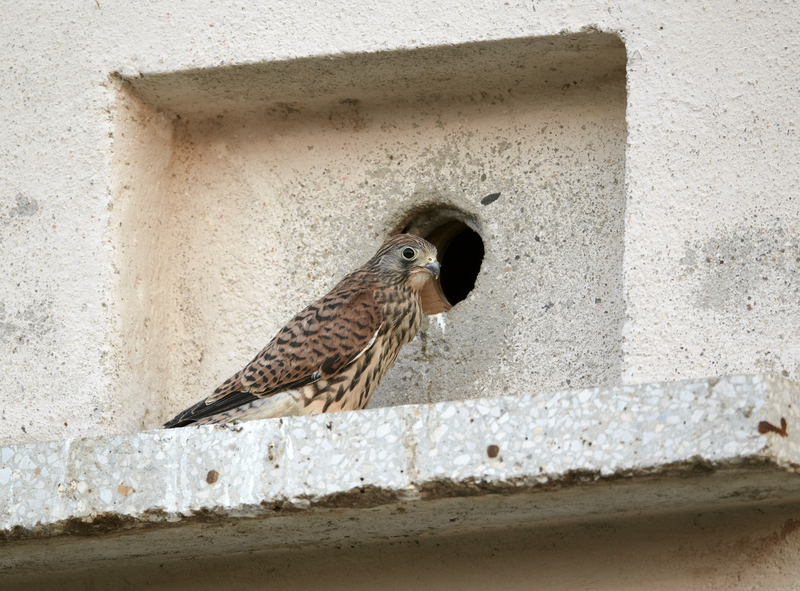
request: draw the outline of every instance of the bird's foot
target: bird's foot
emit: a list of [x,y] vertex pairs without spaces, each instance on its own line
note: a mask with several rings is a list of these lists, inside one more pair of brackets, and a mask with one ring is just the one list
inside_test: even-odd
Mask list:
[[229,422],[215,424],[217,428],[224,430],[231,430],[235,432],[241,432],[243,429],[243,422],[237,419]]

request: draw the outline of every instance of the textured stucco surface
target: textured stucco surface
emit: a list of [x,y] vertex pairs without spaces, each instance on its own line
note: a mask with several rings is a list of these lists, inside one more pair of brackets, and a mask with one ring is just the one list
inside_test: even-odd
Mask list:
[[[13,574],[51,568],[76,568],[76,551],[83,567],[166,554],[178,558],[339,542],[455,531],[478,527],[593,519],[601,516],[684,510],[697,507],[800,501],[798,384],[772,376],[733,376],[724,378],[471,400],[252,422],[234,428],[204,427],[0,447],[0,546],[0,571]],[[212,542],[197,534],[197,527],[205,523],[219,528]],[[759,428],[762,422],[779,425],[787,425],[783,435]]]
[[[622,266],[624,191],[624,49],[617,37],[595,33],[387,55],[301,61],[276,68],[244,67],[174,76],[148,76],[125,83],[116,112],[115,169],[121,182],[112,217],[118,243],[120,282],[112,311],[123,320],[120,391],[145,406],[145,427],[154,427],[239,370],[296,311],[331,288],[348,271],[366,261],[385,237],[428,209],[454,211],[482,235],[486,253],[474,291],[448,313],[430,319],[376,392],[373,406],[458,399],[503,392],[532,392],[556,387],[618,384],[621,378]],[[491,192],[501,196],[486,206],[480,199]],[[220,90],[197,96],[196,87]]]
[[[164,302],[148,320],[176,339],[155,338],[120,312],[121,284],[132,268],[119,266],[134,246],[165,234],[120,234],[127,182],[118,157],[131,148],[121,137],[119,72],[124,78],[248,64],[582,33],[590,28],[618,35],[626,47],[626,94],[613,84],[597,95],[606,102],[605,112],[625,113],[626,131],[615,122],[603,138],[628,138],[604,145],[625,152],[600,173],[618,177],[614,167],[625,161],[621,263],[610,287],[609,316],[624,314],[589,336],[600,341],[618,327],[621,333],[592,368],[594,344],[568,360],[551,358],[535,345],[540,329],[531,311],[520,307],[528,325],[497,316],[503,339],[485,339],[487,353],[525,341],[507,362],[488,369],[466,395],[529,392],[528,385],[626,383],[726,373],[770,371],[796,377],[800,368],[800,323],[797,174],[800,150],[796,135],[799,69],[796,3],[746,4],[726,2],[703,4],[479,2],[451,0],[440,3],[369,3],[215,4],[98,2],[44,8],[26,3],[6,7],[0,20],[0,94],[4,123],[0,131],[0,437],[9,443],[136,430],[155,424],[186,395],[176,383],[202,395],[299,306],[283,303],[263,317],[248,315],[259,307],[240,281],[242,304],[232,322],[193,316],[195,309],[179,311],[191,282],[148,283],[148,275],[176,273],[176,264],[202,267],[214,245],[201,245],[194,261],[161,258],[148,268],[145,256],[138,296]],[[204,163],[228,149],[198,123],[181,128],[167,115],[145,106],[147,133],[126,140],[144,142],[149,159],[130,173],[143,199],[138,224],[159,195],[204,182],[202,194],[216,217],[227,213],[222,193],[230,188],[221,174],[207,180],[187,169],[190,152]],[[575,133],[562,140],[575,149],[589,147],[580,125],[596,116],[597,102],[582,102],[580,84],[560,97],[550,94],[543,107]],[[496,244],[490,243],[480,290],[504,284],[498,277],[525,252],[496,231]],[[388,219],[378,210],[372,235],[356,224],[349,233],[337,225],[332,238],[346,238],[355,260],[369,254]],[[281,266],[319,260],[308,235],[295,234],[277,250]],[[403,401],[420,348],[409,350],[384,401]],[[332,281],[344,264],[341,258],[298,288],[299,300],[307,301]],[[553,265],[540,277],[546,287],[575,279],[565,261],[575,257],[543,253]],[[429,329],[429,341],[454,359],[458,353],[437,326],[451,327],[465,313],[457,309]],[[570,284],[553,299],[548,313],[565,310],[576,289]],[[543,116],[520,101],[506,121]],[[268,193],[280,187],[262,170],[252,191]],[[237,263],[253,269],[266,255],[252,248]],[[543,187],[555,181],[555,159],[535,179]],[[408,163],[409,184],[436,177]],[[535,135],[525,132],[526,152],[544,155]],[[373,146],[391,136],[386,131],[365,129]],[[326,185],[333,193],[346,194],[353,178]],[[565,173],[581,179],[582,156],[571,161]],[[409,159],[427,162],[398,131]],[[216,343],[194,342],[224,326]],[[446,150],[481,148],[455,139]],[[188,239],[196,221],[167,242]],[[217,351],[211,361],[198,361],[206,345]],[[224,249],[210,262],[229,268]],[[560,241],[572,238],[567,227],[555,225]],[[157,241],[143,248],[158,252],[172,244]],[[482,120],[484,137],[494,134],[493,122]],[[515,364],[528,366],[535,375],[519,376]],[[410,116],[383,108],[388,120]],[[146,293],[153,286],[171,286],[167,293]],[[528,306],[544,292],[529,290]],[[485,209],[510,207],[502,198]],[[569,119],[556,112],[562,108],[578,113]],[[346,109],[337,121],[354,123]],[[564,330],[575,330],[563,311]],[[307,211],[287,213],[298,221]]]

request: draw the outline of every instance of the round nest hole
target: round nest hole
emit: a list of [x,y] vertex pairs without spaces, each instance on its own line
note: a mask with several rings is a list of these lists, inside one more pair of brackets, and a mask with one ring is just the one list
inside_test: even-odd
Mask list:
[[423,311],[427,314],[435,314],[446,311],[465,299],[474,288],[484,256],[484,245],[481,236],[464,222],[451,216],[444,217],[441,211],[438,215],[427,215],[415,220],[406,227],[404,231],[422,236],[437,247],[439,261],[441,265],[441,273],[438,280],[429,282],[423,290],[422,295]]

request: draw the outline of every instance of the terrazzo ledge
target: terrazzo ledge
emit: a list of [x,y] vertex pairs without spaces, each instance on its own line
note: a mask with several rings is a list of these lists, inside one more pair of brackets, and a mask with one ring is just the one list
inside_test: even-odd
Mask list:
[[208,426],[0,447],[0,575],[43,568],[87,567],[108,561],[171,557],[178,559],[216,553],[327,544],[351,538],[363,540],[524,523],[585,520],[595,517],[746,503],[800,501],[800,453],[797,427],[800,408],[800,384],[774,375],[748,375],[481,399],[249,422],[230,428]]

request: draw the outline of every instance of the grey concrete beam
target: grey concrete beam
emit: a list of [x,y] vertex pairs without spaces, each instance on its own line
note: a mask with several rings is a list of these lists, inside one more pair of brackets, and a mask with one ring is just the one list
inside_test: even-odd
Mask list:
[[0,447],[0,573],[21,573],[44,568],[82,568],[120,560],[190,557],[258,549],[338,543],[352,536],[361,540],[509,524],[588,519],[605,515],[683,509],[699,506],[800,500],[798,425],[800,386],[781,377],[739,376],[399,407],[247,423],[235,428],[203,427]]

